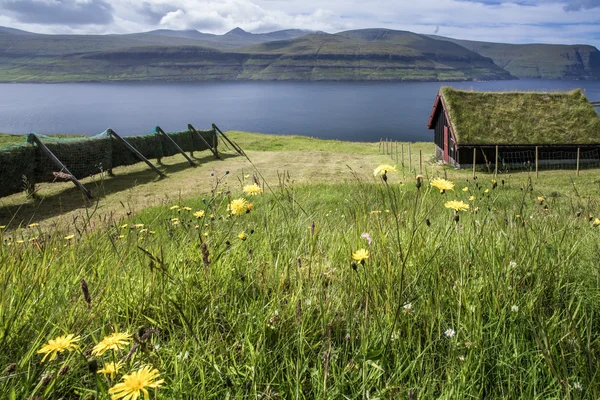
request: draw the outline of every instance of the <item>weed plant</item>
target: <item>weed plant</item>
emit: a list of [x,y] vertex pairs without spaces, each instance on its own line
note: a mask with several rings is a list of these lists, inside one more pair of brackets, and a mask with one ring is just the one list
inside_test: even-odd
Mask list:
[[[355,182],[295,186],[288,175],[281,175],[278,185],[269,186],[257,176],[234,177],[216,171],[212,196],[147,209],[124,220],[101,219],[102,228],[92,232],[42,231],[34,224],[23,229],[3,228],[0,252],[0,399],[108,399],[108,390],[124,377],[147,366],[158,371],[163,382],[147,389],[152,397],[167,399],[286,398],[304,399],[553,398],[597,398],[599,394],[600,226],[598,203],[565,197],[550,197],[532,187],[514,187],[493,181],[463,180],[442,193],[425,178],[401,185],[394,171],[385,169],[372,179],[356,176]],[[37,354],[48,341],[68,334],[78,338],[75,345],[42,362],[43,354]],[[106,337],[116,333],[126,334],[123,344],[101,354],[93,350]],[[120,371],[112,376],[100,372],[112,363],[121,363]],[[453,210],[451,200],[464,202]]]

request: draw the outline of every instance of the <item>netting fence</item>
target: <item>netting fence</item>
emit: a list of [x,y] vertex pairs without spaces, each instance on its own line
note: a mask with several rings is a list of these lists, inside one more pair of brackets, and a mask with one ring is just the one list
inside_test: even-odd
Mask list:
[[[97,135],[83,138],[59,138],[42,135],[35,135],[63,164],[75,178],[80,179],[104,172],[116,167],[136,164],[142,161],[126,146],[110,134],[109,129]],[[35,142],[33,134],[29,134],[24,144],[0,148],[0,197],[21,192],[40,182],[53,182],[61,178],[60,169],[42,149]],[[155,159],[160,162],[160,158],[179,154],[179,150],[163,135],[158,133],[158,127],[147,135],[122,137],[147,159]],[[203,151],[210,148],[208,144],[216,149],[217,143],[215,128],[208,130],[172,132],[165,133],[185,152]]]

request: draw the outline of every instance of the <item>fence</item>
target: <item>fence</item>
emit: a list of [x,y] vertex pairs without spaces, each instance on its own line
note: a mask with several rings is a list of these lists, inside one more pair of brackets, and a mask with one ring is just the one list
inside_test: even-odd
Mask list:
[[[28,134],[26,143],[0,148],[0,197],[18,193],[40,182],[54,182],[58,177],[65,177],[74,181],[110,170],[115,167],[135,164],[144,160],[119,139],[118,135],[109,129],[100,134],[87,138],[60,139],[42,135]],[[147,159],[156,159],[177,154],[181,151],[186,152],[202,151],[209,149],[216,155],[217,140],[215,126],[209,130],[195,130],[191,127],[187,131],[165,133],[158,127],[150,134],[121,138]],[[52,155],[69,170],[65,175],[65,169],[58,167]]]

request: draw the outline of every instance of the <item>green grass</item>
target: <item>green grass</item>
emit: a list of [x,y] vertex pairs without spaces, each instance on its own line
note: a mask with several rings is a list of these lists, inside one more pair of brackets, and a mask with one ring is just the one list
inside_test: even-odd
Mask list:
[[[146,364],[158,369],[165,382],[157,392],[159,398],[384,398],[597,398],[599,394],[600,345],[597,312],[600,302],[598,252],[600,229],[592,224],[600,215],[600,182],[595,169],[576,177],[572,171],[543,172],[538,180],[526,173],[499,176],[497,188],[485,174],[474,181],[467,172],[441,168],[425,159],[423,187],[415,187],[416,150],[434,149],[431,143],[413,145],[413,165],[388,174],[387,184],[371,173],[376,165],[390,162],[377,143],[360,144],[295,137],[228,132],[246,150],[258,170],[240,157],[208,158],[197,168],[180,168],[182,156],[165,159],[170,178],[144,182],[126,189],[125,182],[141,179],[138,165],[115,170],[117,176],[96,183],[107,192],[98,202],[75,216],[33,217],[26,222],[41,225],[28,227],[14,218],[1,230],[0,261],[0,372],[0,398],[108,398],[106,391],[124,375]],[[36,351],[50,339],[70,333],[80,336],[80,350],[63,353],[57,360],[43,363]],[[248,214],[228,216],[227,204],[243,195],[242,187],[257,175],[266,192],[249,199],[254,207]],[[132,333],[137,338],[122,349],[93,358],[89,350],[105,336],[115,331]],[[89,371],[95,361],[101,367],[112,360],[123,360],[122,370],[114,381]],[[26,206],[41,210],[58,195],[63,207],[78,193],[61,189]],[[455,190],[443,194],[428,185],[433,177],[446,176],[456,182]],[[447,200],[462,200],[471,206],[456,222],[453,211],[443,207]],[[351,254],[362,247],[371,253],[364,264],[353,262]],[[163,195],[157,206],[143,206],[145,192]],[[90,304],[83,297],[82,279],[90,290]],[[206,213],[199,219],[192,214],[200,209]],[[140,346],[126,358],[135,342]]]
[[498,93],[455,90],[449,87],[442,87],[441,92],[451,120],[453,130],[457,137],[459,144],[520,144],[531,145],[600,144],[600,118],[580,89],[569,92],[502,92]]

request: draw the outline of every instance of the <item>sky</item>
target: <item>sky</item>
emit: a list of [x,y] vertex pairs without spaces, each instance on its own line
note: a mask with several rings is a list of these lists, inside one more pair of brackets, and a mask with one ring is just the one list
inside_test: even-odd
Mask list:
[[410,0],[150,0],[0,0],[0,25],[40,33],[108,34],[141,32],[156,29],[195,29],[202,32],[221,34],[238,27],[254,34],[284,29],[304,29],[333,33],[346,30],[368,28],[386,28],[465,39],[509,43],[545,43],[590,44],[600,48],[600,0]]

